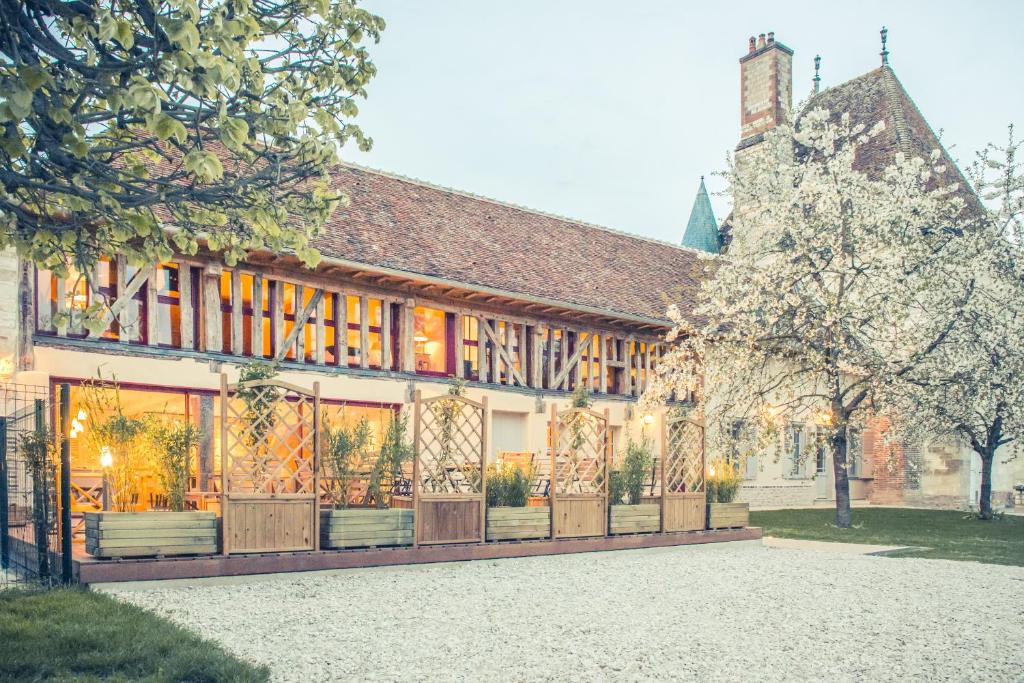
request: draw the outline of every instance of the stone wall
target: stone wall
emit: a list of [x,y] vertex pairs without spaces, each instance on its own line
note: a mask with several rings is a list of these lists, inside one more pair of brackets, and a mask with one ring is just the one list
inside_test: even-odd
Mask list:
[[0,380],[7,380],[16,369],[18,348],[20,308],[19,286],[20,278],[19,260],[13,250],[0,251]]

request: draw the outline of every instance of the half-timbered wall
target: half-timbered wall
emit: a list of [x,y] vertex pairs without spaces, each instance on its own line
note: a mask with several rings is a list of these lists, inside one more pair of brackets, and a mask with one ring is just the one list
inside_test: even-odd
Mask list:
[[[316,366],[464,378],[486,384],[570,392],[584,386],[599,394],[638,396],[646,387],[659,350],[654,338],[637,338],[608,330],[587,329],[507,314],[497,314],[396,293],[392,295],[339,283],[337,287],[242,267],[236,269],[184,260],[142,268],[130,267],[122,257],[101,262],[90,284],[76,275],[62,279],[45,270],[36,272],[36,332],[41,335],[82,338],[133,345],[282,361]],[[84,311],[102,309],[107,323],[103,331],[87,331],[82,322]]]

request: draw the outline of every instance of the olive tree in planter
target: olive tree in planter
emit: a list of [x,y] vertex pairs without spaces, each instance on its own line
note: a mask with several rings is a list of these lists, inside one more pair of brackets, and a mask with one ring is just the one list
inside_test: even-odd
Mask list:
[[[91,446],[97,449],[104,472],[104,497],[113,509],[85,514],[86,552],[98,557],[127,557],[181,555],[217,552],[217,524],[215,512],[185,511],[185,494],[187,487],[189,462],[199,439],[198,431],[191,425],[179,422],[163,426],[149,416],[135,416],[124,413],[117,383],[99,380],[84,385],[83,396],[90,427],[87,431]],[[139,510],[140,478],[142,471],[154,467],[167,495],[169,511]]]
[[649,439],[645,438],[638,442],[630,438],[627,444],[626,452],[619,467],[612,471],[609,483],[609,531],[613,534],[636,533],[646,533],[658,531],[660,527],[660,504],[642,502],[644,490],[651,479],[653,463],[653,446]]
[[500,467],[489,466],[486,475],[487,508],[486,531],[486,540],[491,541],[531,539],[548,537],[550,531],[550,506],[527,506],[533,484],[533,471],[531,467],[526,471],[508,462]]
[[[331,504],[330,508],[321,511],[321,548],[341,548],[410,545],[413,541],[413,510],[387,507],[391,501],[391,492],[387,489],[401,473],[403,464],[412,457],[412,448],[406,438],[407,417],[401,415],[392,415],[378,453],[371,464],[372,432],[365,417],[351,428],[326,426],[322,461],[323,461]],[[351,485],[360,477],[365,477],[369,465],[368,498],[376,507],[351,507]]]
[[742,481],[735,465],[721,460],[713,461],[709,468],[706,481],[708,512],[707,517],[709,529],[739,527],[749,526],[749,503],[734,502],[739,491]]

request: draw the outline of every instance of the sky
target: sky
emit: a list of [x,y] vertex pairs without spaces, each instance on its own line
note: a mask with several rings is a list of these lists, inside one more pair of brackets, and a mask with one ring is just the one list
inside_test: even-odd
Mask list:
[[562,0],[366,0],[364,6],[385,18],[387,25],[380,44],[371,48],[378,71],[356,120],[375,141],[370,153],[346,150],[348,161],[547,212],[675,243],[680,241],[701,176],[705,175],[719,221],[729,210],[719,173],[739,139],[739,58],[746,53],[748,36],[774,31],[777,40],[794,50],[794,100],[804,99],[811,91],[814,55],[822,55],[822,87],[837,85],[880,65],[880,27],[889,27],[890,65],[955,158],[968,161],[988,142],[1003,142],[1010,122],[1024,135],[1024,97],[1020,29],[1024,22],[1024,1],[916,2],[733,2]]

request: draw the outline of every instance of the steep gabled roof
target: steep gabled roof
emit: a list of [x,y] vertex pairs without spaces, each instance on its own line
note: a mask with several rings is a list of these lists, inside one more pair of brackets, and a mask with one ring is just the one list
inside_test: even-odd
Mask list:
[[337,209],[314,244],[326,258],[427,277],[581,307],[667,325],[666,310],[668,300],[683,306],[694,298],[704,265],[698,252],[675,245],[521,208],[500,202],[353,165],[341,165],[331,171],[335,186],[350,195],[350,206]]
[[837,117],[848,111],[853,122],[863,124],[869,129],[881,120],[885,122],[885,130],[859,149],[858,161],[861,169],[870,174],[879,173],[894,161],[897,152],[901,152],[908,157],[919,157],[927,159],[933,150],[940,149],[947,171],[947,180],[960,183],[966,192],[970,194],[970,186],[890,66],[886,64],[878,68],[837,86],[824,90],[807,103],[807,111],[822,108]]
[[721,243],[721,238],[710,200],[702,176],[699,187],[682,240],[682,246],[715,254],[720,253]]

